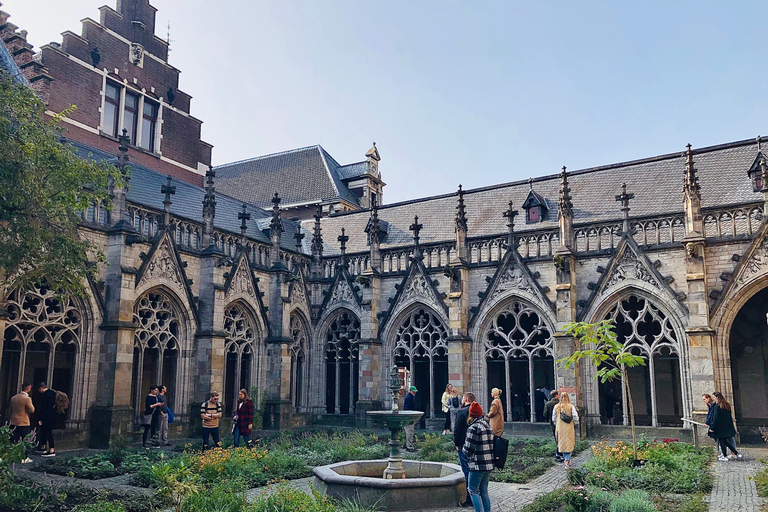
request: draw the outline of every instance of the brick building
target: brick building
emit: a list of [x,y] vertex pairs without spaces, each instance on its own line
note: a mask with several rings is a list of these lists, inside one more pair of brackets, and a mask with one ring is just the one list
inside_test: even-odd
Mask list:
[[[486,407],[492,386],[502,388],[507,420],[519,430],[536,428],[535,389],[543,386],[573,393],[592,434],[627,423],[626,395],[620,384],[599,385],[588,366],[566,370],[555,362],[573,352],[576,343],[562,331],[569,321],[615,319],[620,339],[648,362],[629,375],[638,423],[650,429],[685,429],[681,417],[702,418],[699,394],[717,389],[733,400],[742,435],[756,434],[768,421],[768,371],[766,341],[768,304],[767,171],[760,138],[548,176],[383,206],[379,154],[374,145],[363,162],[341,166],[319,145],[209,169],[211,146],[199,140],[200,122],[189,116],[189,97],[177,89],[178,72],[166,64],[167,46],[153,35],[154,9],[144,0],[121,0],[116,11],[103,6],[100,24],[86,19],[82,37],[66,32],[61,46],[47,45],[36,55],[3,13],[0,33],[30,85],[56,110],[78,100],[78,109],[66,126],[74,149],[84,157],[132,165],[129,191],[117,191],[111,212],[96,204],[83,213],[82,231],[104,248],[109,265],[103,265],[87,299],[55,299],[47,289],[5,290],[0,295],[9,314],[1,318],[0,411],[22,380],[49,380],[73,401],[63,426],[74,441],[100,447],[131,431],[141,414],[141,400],[151,383],[167,383],[180,428],[187,426],[209,389],[222,390],[225,411],[231,412],[236,389],[257,387],[265,393],[266,424],[277,429],[311,422],[364,423],[366,410],[388,406],[388,369],[396,364],[405,381],[419,387],[422,407],[432,419],[440,416],[440,396],[447,382],[474,391]],[[128,95],[157,108],[152,150],[145,148],[144,125],[119,143],[105,125],[125,127]],[[30,306],[40,301],[57,301],[57,315],[40,315]],[[74,79],[90,84],[74,99],[64,86]],[[10,58],[0,59],[13,73]]]

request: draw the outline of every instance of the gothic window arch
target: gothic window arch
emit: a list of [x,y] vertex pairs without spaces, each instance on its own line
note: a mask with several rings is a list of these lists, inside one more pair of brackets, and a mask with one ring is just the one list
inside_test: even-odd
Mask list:
[[143,294],[135,303],[133,320],[134,324],[133,386],[132,393],[136,414],[141,415],[143,411],[143,396],[147,394],[151,385],[168,385],[167,397],[170,402],[178,389],[177,382],[177,371],[182,331],[182,316],[175,300],[163,290],[155,289]]
[[505,413],[507,421],[543,421],[542,417],[537,417],[536,390],[542,386],[551,390],[555,383],[554,340],[551,330],[538,310],[525,302],[515,298],[505,303],[482,332],[483,347],[487,373],[487,393],[490,398],[490,390],[494,387],[501,389],[506,397],[506,406]]
[[441,399],[445,386],[448,382],[448,349],[447,345],[448,331],[439,316],[429,308],[421,306],[412,309],[399,323],[395,337],[395,341],[392,355],[395,363],[399,367],[406,367],[410,373],[410,383],[418,388],[422,396],[428,397],[429,402],[427,415],[431,417],[442,408]]
[[290,315],[290,335],[293,340],[290,348],[291,354],[291,367],[290,390],[291,401],[294,408],[297,412],[303,412],[306,407],[305,401],[306,395],[304,388],[307,378],[307,363],[308,339],[306,323],[301,315],[297,311],[293,311]]
[[[620,298],[605,317],[614,321],[618,341],[624,345],[626,351],[646,358],[646,365],[628,369],[628,376],[635,409],[636,423],[643,425],[680,425],[680,419],[683,415],[682,388],[680,361],[681,347],[671,319],[648,299],[637,295],[630,295]],[[601,420],[610,424],[616,423],[621,415],[621,422],[625,425],[629,423],[626,387],[619,382],[599,384]]]
[[[19,391],[23,382],[45,382],[53,389],[65,392],[72,398],[76,374],[79,370],[77,357],[81,352],[85,317],[82,306],[72,297],[53,291],[44,280],[24,289],[20,288],[13,291],[6,300],[6,306],[9,316],[5,328],[0,375],[0,411],[7,410],[10,398]],[[64,416],[57,427],[63,428]],[[36,386],[33,386],[33,397],[37,393]]]
[[326,411],[331,414],[353,414],[358,392],[357,386],[359,371],[359,363],[358,344],[360,340],[361,323],[358,317],[350,311],[345,309],[338,309],[327,323],[324,335],[325,341],[324,353],[326,365]]
[[[226,413],[233,412],[238,394],[240,389],[246,389],[249,393],[253,382],[258,382],[252,376],[252,368],[259,348],[260,332],[254,315],[250,307],[238,300],[226,306],[224,314],[224,323],[226,359],[224,404]],[[258,403],[260,397],[251,397]]]

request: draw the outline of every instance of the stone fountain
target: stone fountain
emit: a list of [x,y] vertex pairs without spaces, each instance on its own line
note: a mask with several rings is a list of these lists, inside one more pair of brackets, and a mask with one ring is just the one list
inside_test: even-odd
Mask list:
[[384,424],[391,432],[389,444],[390,452],[388,460],[348,461],[314,468],[314,486],[328,496],[341,500],[350,500],[365,506],[372,506],[382,510],[393,511],[456,507],[464,499],[466,491],[464,477],[460,467],[455,464],[403,460],[400,453],[399,435],[404,426],[415,424],[424,413],[420,411],[398,411],[398,398],[401,385],[396,366],[390,370],[390,391],[392,395],[392,410],[372,411],[367,413],[375,422]]

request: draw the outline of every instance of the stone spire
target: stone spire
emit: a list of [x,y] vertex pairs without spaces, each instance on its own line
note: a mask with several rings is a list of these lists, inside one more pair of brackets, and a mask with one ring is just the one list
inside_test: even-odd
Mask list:
[[458,202],[456,209],[455,225],[456,239],[456,253],[458,258],[464,261],[468,261],[468,249],[466,241],[468,228],[467,227],[467,222],[465,205],[464,200],[464,194],[461,183],[457,190]]
[[242,207],[242,211],[238,213],[238,220],[241,220],[241,224],[240,228],[241,234],[241,238],[243,245],[244,245],[247,228],[246,222],[251,219],[251,214],[247,212],[247,205],[243,203]]
[[119,145],[118,147],[119,153],[116,166],[120,170],[124,184],[122,187],[112,186],[112,210],[110,215],[114,225],[118,225],[126,227],[125,224],[127,207],[126,200],[126,192],[128,188],[129,177],[128,154],[128,144],[130,139],[127,134],[127,130],[124,129],[122,135],[118,136]]
[[561,183],[558,216],[560,231],[561,246],[572,249],[574,237],[573,226],[573,206],[570,186],[569,185],[565,166],[563,165],[561,175]]
[[508,250],[512,250],[515,248],[514,243],[514,219],[518,214],[519,212],[513,208],[513,202],[509,201],[508,205],[508,209],[502,214],[507,220],[508,235],[507,242]]
[[171,224],[170,217],[170,206],[172,205],[171,196],[176,194],[176,186],[172,186],[172,178],[169,174],[167,177],[167,183],[161,186],[161,194],[164,194],[164,198],[163,202],[164,208],[164,218],[163,225],[165,229],[169,228]]
[[215,176],[215,170],[209,169],[206,173],[206,182],[205,186],[206,192],[203,201],[203,215],[204,223],[202,237],[202,248],[210,247],[213,243],[213,238],[214,222],[216,210],[216,203],[214,182]]
[[341,228],[341,234],[337,238],[340,244],[341,262],[342,267],[346,267],[347,262],[346,261],[346,244],[350,238],[345,233],[345,228]]
[[622,206],[621,210],[623,213],[623,224],[622,229],[623,233],[630,234],[629,215],[629,201],[634,198],[634,193],[627,193],[627,187],[626,183],[622,183],[622,194],[614,196],[616,201],[621,202]]
[[764,198],[764,203],[763,216],[768,218],[768,186],[765,185],[768,178],[768,166],[764,158],[762,158],[759,163],[761,171],[762,177],[763,188],[762,190]]
[[686,237],[703,237],[703,217],[701,211],[701,193],[693,158],[692,148],[691,144],[687,144],[686,151],[683,155],[685,159],[684,185],[683,189],[685,217]]
[[272,213],[272,218],[270,224],[270,236],[272,244],[271,259],[272,266],[279,266],[280,262],[280,248],[281,236],[284,230],[280,215],[280,209],[279,205],[281,202],[279,195],[276,191],[275,194],[271,200],[273,204]]
[[701,199],[701,194],[698,179],[694,165],[691,143],[686,145],[687,149],[685,155],[686,160],[685,167],[685,179],[683,191],[687,196],[694,197],[699,200]]
[[311,254],[316,257],[322,257],[323,249],[323,240],[321,230],[322,207],[318,205],[314,218],[315,219],[312,239],[311,248]]
[[413,231],[414,249],[414,257],[421,257],[421,248],[419,244],[420,238],[419,234],[424,225],[418,222],[418,216],[414,216],[414,222],[409,226],[409,230]]
[[370,267],[375,271],[381,271],[381,263],[380,244],[381,242],[380,223],[378,215],[378,201],[374,199],[372,202],[371,215],[369,223],[368,232],[370,251]]
[[298,227],[297,231],[294,234],[295,244],[297,252],[301,253],[303,248],[303,244],[302,242],[305,237],[305,234],[301,231],[301,227]]

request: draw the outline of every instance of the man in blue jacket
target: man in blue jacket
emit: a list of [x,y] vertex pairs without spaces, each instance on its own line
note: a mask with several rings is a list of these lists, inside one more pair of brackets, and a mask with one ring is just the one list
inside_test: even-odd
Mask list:
[[[410,386],[409,391],[404,400],[404,410],[416,410],[415,396],[418,391],[415,386]],[[414,433],[415,425],[411,424],[404,427],[406,434],[406,452],[415,452],[414,441]]]

